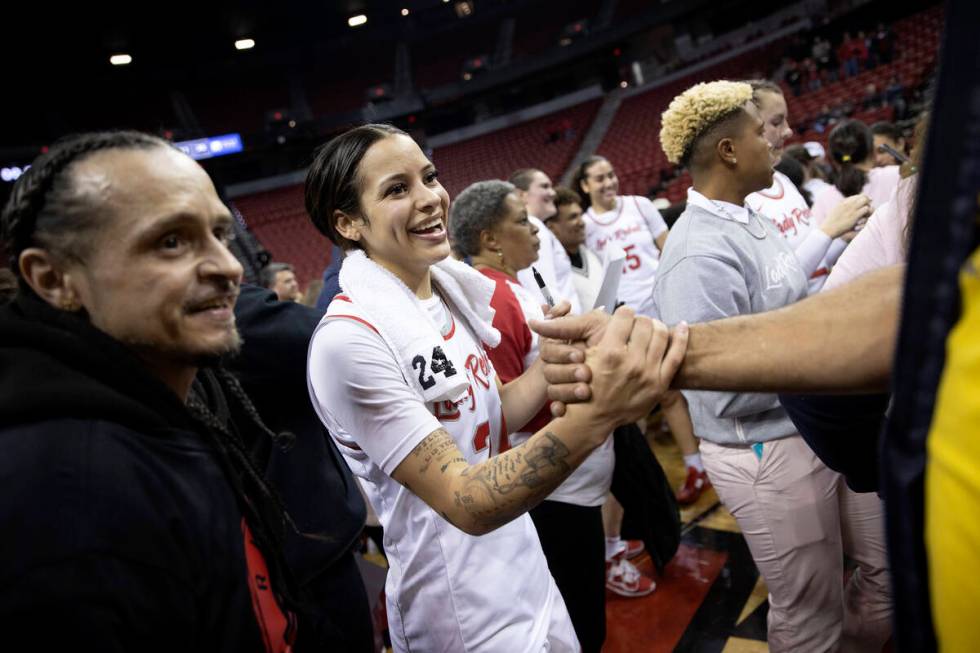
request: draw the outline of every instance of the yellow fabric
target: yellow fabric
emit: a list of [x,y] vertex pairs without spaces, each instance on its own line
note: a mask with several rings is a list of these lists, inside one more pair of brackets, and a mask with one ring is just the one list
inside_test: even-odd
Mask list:
[[937,398],[929,440],[926,478],[926,533],[934,622],[941,651],[980,651],[980,507],[980,250],[976,250],[960,274],[963,313],[947,340],[947,359]]

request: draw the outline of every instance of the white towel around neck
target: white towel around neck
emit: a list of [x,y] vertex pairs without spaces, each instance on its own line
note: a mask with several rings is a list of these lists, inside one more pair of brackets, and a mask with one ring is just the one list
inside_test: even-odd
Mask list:
[[[415,294],[393,273],[369,259],[362,250],[347,253],[340,271],[339,282],[343,291],[355,305],[365,312],[399,362],[405,377],[426,403],[445,401],[459,402],[464,398],[469,384],[465,371],[465,361],[454,360],[446,351],[440,330]],[[494,309],[489,305],[496,286],[491,280],[465,264],[448,257],[430,267],[433,285],[440,291],[454,312],[464,320],[481,343],[492,348],[498,345],[502,336],[492,325]],[[432,373],[433,357],[447,357],[452,365],[445,372]],[[419,365],[424,365],[427,388],[420,379]]]

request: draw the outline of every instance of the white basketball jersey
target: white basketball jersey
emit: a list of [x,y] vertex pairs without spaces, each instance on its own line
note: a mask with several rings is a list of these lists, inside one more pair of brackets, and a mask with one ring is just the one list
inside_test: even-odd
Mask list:
[[[771,187],[762,191],[755,192],[747,196],[745,202],[753,210],[770,219],[795,252],[813,228],[818,228],[811,214],[811,209],[792,181],[781,172],[775,171],[773,177],[773,183]],[[818,291],[825,281],[833,262],[825,257],[811,275],[809,282],[809,292],[812,294]]]
[[623,274],[618,291],[618,299],[641,314],[654,317],[652,293],[661,253],[654,240],[668,230],[666,223],[651,202],[645,198],[636,196],[618,196],[616,200],[616,207],[611,211],[599,214],[591,206],[584,214],[586,229],[586,247],[604,258],[607,246],[613,244],[623,249],[626,255],[623,266]]
[[533,523],[527,513],[484,536],[475,537],[457,529],[418,497],[391,477],[391,473],[419,442],[440,426],[448,432],[469,464],[477,464],[498,453],[507,439],[495,372],[482,346],[458,317],[451,314],[452,327],[444,342],[449,361],[463,361],[470,389],[462,402],[426,404],[410,387],[393,355],[371,324],[369,318],[344,296],[338,296],[330,305],[310,344],[309,385],[314,405],[384,526],[384,545],[389,563],[386,593],[390,633],[395,651],[540,651],[544,647],[553,616],[561,617],[564,607],[545,560]]

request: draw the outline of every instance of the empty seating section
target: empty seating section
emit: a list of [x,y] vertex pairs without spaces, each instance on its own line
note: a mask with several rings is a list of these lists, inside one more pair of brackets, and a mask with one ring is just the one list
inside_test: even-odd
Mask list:
[[449,83],[460,81],[464,60],[481,55],[493,56],[498,29],[497,24],[490,25],[464,21],[450,29],[441,31],[413,44],[411,52],[414,74],[414,83],[418,89],[429,89]]
[[285,81],[278,83],[266,83],[256,80],[250,80],[246,83],[229,83],[220,89],[210,89],[206,94],[188,95],[188,99],[205,133],[211,135],[238,132],[244,135],[254,134],[264,130],[266,113],[273,110],[288,108],[290,104],[288,89]]
[[310,280],[319,278],[329,262],[331,243],[314,228],[305,211],[302,184],[234,199],[233,203],[242,215],[248,227],[260,242],[273,255],[273,260],[290,263],[296,268],[296,274],[303,288]]
[[[598,150],[613,162],[620,177],[621,192],[625,194],[645,194],[660,181],[662,171],[671,173],[673,169],[659,145],[660,116],[674,96],[696,82],[724,78],[737,79],[749,77],[767,68],[778,49],[778,44],[772,44],[755,51],[741,55],[624,101]],[[791,125],[810,125],[825,105],[832,107],[846,101],[858,108],[852,117],[869,123],[893,118],[893,108],[885,107],[862,111],[860,106],[867,84],[875,84],[878,93],[883,92],[895,74],[906,89],[919,84],[933,72],[942,25],[942,7],[937,6],[896,22],[892,27],[896,37],[896,57],[890,64],[882,65],[853,77],[828,84],[819,90],[795,97],[786,89]],[[674,202],[684,199],[691,180],[685,172],[670,181],[660,196]],[[796,134],[789,141],[815,140],[826,144],[827,131],[821,134],[811,130]]]
[[369,88],[384,83],[391,83],[394,78],[395,44],[391,42],[381,43],[373,40],[367,47],[362,47],[350,53],[350,57],[341,62],[336,62],[332,65],[322,64],[307,73],[304,78],[309,103],[314,116],[330,115],[351,112],[366,105],[366,93]]
[[[660,117],[672,98],[694,83],[721,78],[743,78],[765,68],[767,60],[776,45],[771,45],[765,48],[741,54],[662,86],[624,100],[610,128],[598,149],[598,153],[613,162],[620,180],[621,193],[643,195],[660,180],[661,170],[671,167],[659,144]],[[673,201],[683,198],[689,181],[685,175],[675,180],[666,196]]]
[[[526,167],[540,168],[555,180],[561,177],[575,154],[600,105],[600,100],[593,100],[524,123],[460,142],[436,148],[433,153],[433,159],[440,172],[440,179],[452,197],[474,181],[492,178],[505,179],[516,169]],[[549,130],[567,120],[573,131],[567,138],[564,134],[554,142],[549,142]]]
[[512,58],[517,59],[536,55],[559,44],[562,33],[566,25],[582,19],[595,20],[596,3],[578,3],[565,0],[539,0],[518,16],[516,22]]
[[[703,69],[624,101],[597,151],[616,165],[622,194],[645,194],[663,178],[670,179],[659,196],[674,202],[684,199],[691,180],[685,170],[676,174],[659,145],[660,116],[674,96],[696,82],[723,78],[741,79],[761,74],[777,59],[785,42],[775,42]],[[433,158],[440,171],[441,181],[453,197],[475,180],[506,177],[517,168],[535,167],[543,170],[556,181],[569,166],[602,101],[594,100],[498,131],[434,149]],[[867,84],[875,84],[878,93],[883,92],[895,76],[906,89],[917,86],[933,72],[942,25],[942,9],[939,5],[892,24],[896,39],[896,58],[891,62],[796,97],[786,89],[792,126],[810,126],[824,107],[849,102],[856,108],[852,116],[868,123],[893,119],[893,107],[860,109]],[[303,284],[319,276],[329,260],[330,243],[310,225],[303,206],[301,185],[234,200],[249,226],[275,259],[293,263]],[[417,47],[414,53],[419,86],[433,85],[457,79],[463,58],[492,50],[493,35],[484,34],[481,40],[464,28],[457,36],[451,33],[429,45]],[[815,140],[826,143],[827,129],[823,133],[799,129],[790,141]],[[319,114],[342,103],[335,93],[332,100],[325,95],[313,108]],[[549,133],[562,124],[571,126],[570,135],[553,140]],[[458,52],[459,57],[439,57],[439,53]],[[363,87],[357,100],[363,99]]]

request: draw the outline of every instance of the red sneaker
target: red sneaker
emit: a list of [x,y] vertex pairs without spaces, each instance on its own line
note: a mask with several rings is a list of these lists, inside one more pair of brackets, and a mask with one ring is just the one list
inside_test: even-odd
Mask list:
[[626,559],[633,559],[645,551],[645,544],[640,540],[625,540],[625,549],[619,554]]
[[679,504],[684,505],[688,505],[696,502],[704,490],[712,486],[705,471],[699,471],[694,467],[687,467],[688,474],[684,484],[676,491],[676,497]]
[[656,583],[650,578],[644,575],[631,562],[618,556],[606,563],[606,588],[617,595],[625,597],[640,597],[648,595],[656,589]]

